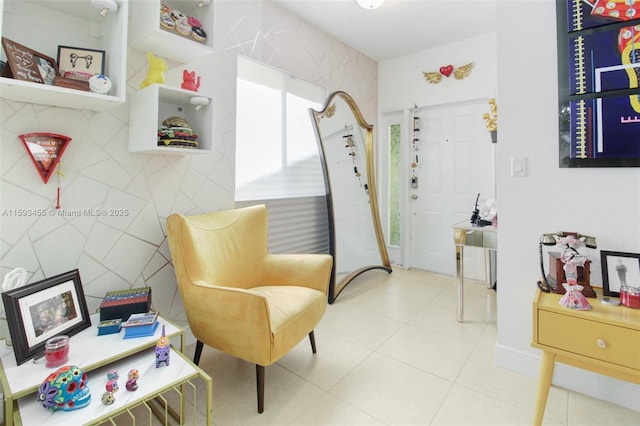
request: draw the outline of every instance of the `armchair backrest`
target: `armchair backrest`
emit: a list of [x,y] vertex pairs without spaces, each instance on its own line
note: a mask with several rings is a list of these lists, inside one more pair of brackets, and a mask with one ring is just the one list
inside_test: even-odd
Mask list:
[[189,217],[179,214],[173,214],[167,220],[167,236],[179,286],[196,281],[203,281],[209,284],[230,287],[248,288],[258,285],[264,259],[268,252],[267,231],[267,209],[263,204],[249,207],[208,213]]

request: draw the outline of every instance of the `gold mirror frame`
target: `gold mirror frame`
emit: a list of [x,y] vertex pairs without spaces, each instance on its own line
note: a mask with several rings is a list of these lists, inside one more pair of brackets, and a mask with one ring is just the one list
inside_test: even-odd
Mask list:
[[[358,276],[367,271],[374,269],[382,269],[391,274],[392,270],[383,235],[378,208],[374,166],[374,152],[373,125],[367,123],[355,101],[350,95],[342,91],[337,91],[329,95],[320,111],[309,109],[320,153],[326,192],[327,209],[330,235],[330,253],[334,259],[328,298],[329,303],[332,304],[345,287]],[[381,264],[367,265],[361,266],[350,272],[336,283],[336,275],[337,253],[336,240],[336,221],[334,205],[335,191],[344,186],[336,185],[336,188],[332,188],[328,164],[327,152],[320,128],[321,120],[331,119],[336,111],[336,101],[339,99],[343,100],[349,108],[357,124],[365,133],[366,179],[365,183],[368,187],[368,197],[372,222],[381,262]]]

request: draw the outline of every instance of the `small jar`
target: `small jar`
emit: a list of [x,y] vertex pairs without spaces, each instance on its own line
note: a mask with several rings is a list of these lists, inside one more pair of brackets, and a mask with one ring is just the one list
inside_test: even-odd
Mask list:
[[65,335],[60,335],[47,340],[45,344],[45,353],[46,367],[50,368],[62,366],[68,361],[69,355],[69,337]]
[[620,300],[622,305],[628,307],[633,308],[640,309],[640,287],[622,286],[620,290]]

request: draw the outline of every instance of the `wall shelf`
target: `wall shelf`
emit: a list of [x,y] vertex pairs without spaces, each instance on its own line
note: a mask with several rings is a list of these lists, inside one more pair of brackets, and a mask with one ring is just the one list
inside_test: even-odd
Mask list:
[[[209,55],[213,52],[213,3],[201,6],[194,0],[152,0],[148,1],[133,1],[132,6],[132,21],[136,23],[131,29],[131,46],[145,52],[152,52],[154,55],[184,63]],[[161,3],[178,10],[189,16],[196,18],[202,23],[202,28],[207,34],[207,38],[202,42],[198,42],[190,36],[184,36],[173,30],[165,30],[160,25],[160,7]]]
[[[109,94],[105,95],[2,77],[0,81],[0,91],[3,99],[46,105],[99,111],[103,111],[126,103],[127,28],[128,24],[128,0],[119,0],[119,10],[104,17],[99,15],[99,10],[91,6],[90,1],[82,2],[67,0],[56,1],[38,0],[0,0],[0,33],[7,38],[57,60],[57,50],[59,45],[106,51],[105,74],[112,82],[112,88]],[[3,51],[3,60],[7,60]]]
[[[132,94],[130,98],[129,152],[141,152],[157,154],[185,155],[202,154],[212,151],[213,112],[213,99],[201,93],[163,85],[154,84]],[[157,146],[157,133],[162,121],[171,116],[176,116],[184,118],[191,124],[193,129],[198,135],[199,149]],[[193,96],[201,96],[209,98],[209,105],[204,106],[199,110],[190,102]]]

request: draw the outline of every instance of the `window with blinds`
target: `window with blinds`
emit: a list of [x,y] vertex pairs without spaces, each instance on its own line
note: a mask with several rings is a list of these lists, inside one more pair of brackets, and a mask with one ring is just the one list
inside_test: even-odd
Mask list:
[[326,96],[326,89],[271,67],[239,56],[237,70],[236,153],[235,199],[237,207],[260,203],[267,204],[269,213],[269,236],[270,250],[274,252],[328,253],[328,232],[324,182],[318,149],[308,108],[320,109]]

